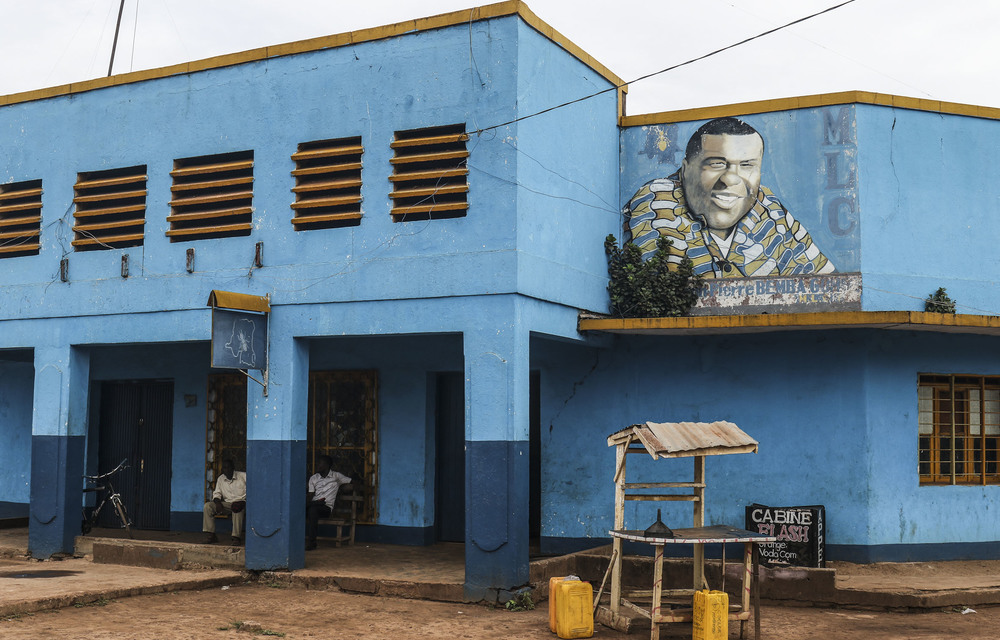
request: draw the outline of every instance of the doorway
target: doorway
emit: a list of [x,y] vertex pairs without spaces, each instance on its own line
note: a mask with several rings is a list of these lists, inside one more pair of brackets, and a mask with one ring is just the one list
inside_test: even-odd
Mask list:
[[[113,469],[124,459],[128,465],[113,479],[136,529],[168,530],[170,524],[172,437],[173,382],[169,380],[130,380],[101,382],[98,459],[99,474]],[[111,510],[104,509],[97,524],[103,527],[118,527],[118,522]]]
[[[463,542],[465,538],[465,421],[464,374],[460,372],[437,373],[436,380],[435,431],[436,441],[435,490],[435,533],[437,541],[452,542]],[[539,540],[541,529],[541,458],[540,435],[540,373],[533,370],[530,374],[529,410],[529,538],[533,541]]]
[[437,373],[436,380],[436,410],[435,414],[436,448],[435,483],[435,528],[436,540],[446,542],[465,542],[465,427],[464,374],[457,372]]

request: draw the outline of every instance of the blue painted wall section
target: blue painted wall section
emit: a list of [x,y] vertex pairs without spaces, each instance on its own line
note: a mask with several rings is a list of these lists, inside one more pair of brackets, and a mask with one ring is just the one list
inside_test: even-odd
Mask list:
[[[1000,547],[993,510],[997,487],[920,487],[917,475],[917,380],[920,373],[1000,374],[997,336],[843,330],[676,336],[580,335],[579,311],[607,311],[605,235],[622,232],[621,204],[646,182],[674,172],[699,121],[619,128],[615,91],[540,113],[612,87],[609,81],[515,15],[0,107],[0,183],[43,180],[40,254],[0,260],[0,505],[30,504],[30,553],[39,558],[70,550],[79,527],[82,473],[97,470],[101,384],[109,380],[166,379],[174,383],[170,526],[196,529],[205,495],[206,407],[211,313],[205,303],[213,288],[271,297],[268,393],[249,381],[247,401],[249,507],[246,552],[251,570],[304,567],[304,521],[309,374],[320,370],[375,370],[378,381],[378,496],[374,523],[360,528],[358,539],[423,545],[434,540],[437,454],[434,384],[439,372],[464,373],[466,596],[473,600],[499,598],[528,582],[530,371],[540,372],[542,552],[600,545],[612,524],[614,452],[605,445],[608,434],[640,421],[733,421],[760,442],[760,454],[714,457],[708,463],[707,522],[742,525],[745,504],[823,504],[827,508],[829,557],[866,560],[997,555]],[[919,310],[932,290],[945,286],[964,312],[1000,314],[1000,267],[992,241],[1000,224],[984,159],[1000,144],[1000,121],[859,104],[778,111],[745,117],[766,141],[762,185],[772,188],[836,266],[864,284],[857,303],[864,310]],[[469,132],[468,215],[452,219],[393,222],[389,193],[395,131],[464,123]],[[244,237],[170,243],[171,169],[178,158],[253,150],[253,229]],[[295,152],[300,143],[362,136],[362,218],[358,226],[297,232],[290,223]],[[148,178],[144,244],[129,249],[73,250],[75,174],[144,164]],[[642,461],[630,466],[630,482],[689,480],[691,461]],[[629,503],[625,521],[638,529],[653,521],[655,506]],[[662,515],[671,527],[690,523],[691,506],[667,502]],[[251,267],[257,242],[264,243],[263,265]],[[60,259],[69,259],[68,280],[60,280]],[[186,269],[187,250],[196,252],[193,272]],[[131,265],[129,277],[120,275],[125,254]]]
[[89,370],[89,352],[68,346],[60,347],[40,347],[35,349],[35,396],[53,398],[55,402],[35,403],[32,423],[31,482],[31,499],[29,537],[29,551],[34,558],[45,558],[55,553],[71,553],[74,548],[74,538],[79,533],[82,516],[82,478],[87,418],[86,414]]
[[0,518],[27,516],[30,492],[30,468],[32,437],[32,415],[34,376],[31,351],[19,352],[27,361],[18,359],[4,360],[4,356],[15,358],[14,352],[0,352],[0,450]]
[[[269,353],[268,395],[264,396],[264,388],[255,383],[248,388],[247,451],[248,502],[246,546],[247,568],[254,569],[300,568],[304,565],[305,507],[306,453],[309,346],[305,340],[291,338],[290,328],[283,327],[284,315],[279,312],[272,315],[271,326],[276,335],[270,340]],[[255,509],[250,508],[249,500],[252,495]]]
[[865,226],[874,232],[862,234],[863,307],[867,310],[923,310],[923,300],[939,287],[945,287],[950,297],[958,303],[958,313],[1000,315],[1000,263],[993,240],[997,224],[992,172],[977,160],[1000,145],[1000,121],[962,116],[950,116],[913,110],[857,105],[860,197]]
[[467,331],[464,336],[466,387],[466,587],[467,597],[482,596],[488,598],[488,592],[497,588],[512,590],[526,584],[528,579],[527,517],[528,491],[527,455],[529,424],[529,336],[522,323],[523,306],[519,299],[511,299],[506,305],[498,305],[491,319],[494,331]]

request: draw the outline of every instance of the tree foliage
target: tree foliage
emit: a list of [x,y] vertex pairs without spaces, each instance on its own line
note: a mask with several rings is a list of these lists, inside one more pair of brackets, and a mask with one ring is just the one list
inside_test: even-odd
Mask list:
[[667,257],[670,240],[662,237],[658,239],[655,253],[644,261],[639,247],[629,241],[619,248],[614,235],[608,235],[605,242],[610,280],[608,286],[611,304],[611,314],[618,317],[674,317],[687,315],[697,299],[699,278],[693,274],[693,263],[685,257],[673,272],[668,267]]
[[936,292],[925,299],[925,311],[930,312],[956,314],[956,303],[948,297],[945,288],[938,288]]

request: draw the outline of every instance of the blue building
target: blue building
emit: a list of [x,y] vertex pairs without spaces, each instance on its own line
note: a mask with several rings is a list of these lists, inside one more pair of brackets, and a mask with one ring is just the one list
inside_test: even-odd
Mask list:
[[[526,584],[531,541],[545,553],[603,544],[612,525],[614,457],[604,438],[621,427],[642,421],[731,420],[760,441],[760,452],[708,465],[707,521],[741,525],[746,504],[824,504],[828,513],[828,557],[865,560],[999,556],[995,509],[1000,401],[995,200],[980,158],[1000,141],[997,110],[860,93],[828,95],[683,112],[625,116],[625,83],[515,1],[426,19],[0,98],[0,510],[30,517],[29,549],[36,558],[70,550],[81,523],[82,477],[129,459],[126,498],[140,528],[196,530],[222,460],[232,457],[248,474],[247,566],[256,570],[304,566],[305,479],[324,453],[363,490],[361,538],[404,545],[464,541],[467,597],[478,600]],[[647,242],[665,234],[703,270],[702,295],[689,318],[609,318],[605,236]],[[721,160],[727,176],[751,167],[758,219],[722,238],[695,215],[696,182],[682,183],[711,145],[687,155],[688,140],[721,140],[731,134],[763,141],[756,161]],[[246,372],[212,365],[236,334],[212,336],[215,307],[250,308],[250,321],[267,316],[266,348],[229,349]],[[924,299],[941,286],[959,303],[959,315],[924,313]],[[757,133],[701,134],[699,126],[736,115]],[[737,196],[709,188],[705,201],[729,203]],[[652,521],[646,504],[629,513],[632,523]],[[665,508],[667,523],[690,517]]]

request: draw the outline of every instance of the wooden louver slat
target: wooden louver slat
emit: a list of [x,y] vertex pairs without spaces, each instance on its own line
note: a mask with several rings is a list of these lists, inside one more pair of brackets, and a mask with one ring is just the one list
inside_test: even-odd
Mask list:
[[400,148],[418,146],[426,146],[453,143],[469,141],[469,135],[462,133],[445,135],[420,137],[396,140],[389,144],[391,148]]
[[310,200],[306,200],[293,203],[291,207],[295,209],[326,207],[346,205],[360,203],[362,200],[359,194],[356,196],[348,196],[328,198],[318,198]]
[[40,234],[40,229],[31,229],[33,230],[25,231],[0,232],[0,239],[19,238],[23,238],[38,237]]
[[303,176],[318,175],[349,172],[352,171],[359,171],[363,168],[361,162],[348,163],[332,165],[313,166],[305,168],[296,169],[291,172],[291,175],[296,177]]
[[186,222],[211,219],[215,218],[231,216],[243,216],[252,213],[252,207],[237,207],[220,209],[202,210],[190,213],[172,214],[166,218],[168,222]]
[[38,225],[41,221],[41,215],[33,216],[14,218],[0,218],[0,228],[13,226]]
[[347,155],[360,155],[364,152],[362,145],[339,146],[335,146],[305,151],[300,151],[292,154],[291,159],[296,162],[306,160],[335,157]]
[[335,189],[351,189],[356,187],[360,187],[362,183],[360,179],[347,179],[343,180],[336,180],[325,182],[319,182],[309,183],[291,188],[294,193],[303,193],[315,191],[325,191]]
[[393,187],[390,196],[393,202],[391,212],[394,222],[465,216],[468,209],[468,159],[470,154],[465,144],[469,139],[464,123],[437,127],[397,132],[391,146],[394,150],[394,156],[389,160],[394,169],[390,180]]
[[297,167],[291,172],[297,181],[292,190],[296,200],[290,205],[293,212],[291,223],[297,231],[339,227],[351,224],[359,224],[361,217],[362,156],[364,149],[360,137],[302,143],[291,157]]
[[71,243],[74,247],[81,246],[101,246],[114,247],[121,243],[132,243],[143,240],[143,233],[135,234],[111,235],[99,237],[84,237],[73,240]]
[[433,171],[399,172],[389,177],[391,182],[400,182],[424,180],[434,180],[444,178],[464,176],[468,175],[468,170],[465,166],[460,168]]
[[297,215],[292,221],[292,225],[300,225],[339,221],[350,220],[360,217],[360,213],[348,213],[325,214],[313,215]]
[[389,196],[394,199],[421,197],[457,193],[463,193],[468,191],[468,185],[464,184],[458,185],[447,185],[408,189],[400,189],[393,191]]
[[80,180],[76,183],[75,187],[78,191],[87,189],[126,185],[127,184],[146,183],[148,177],[144,174],[138,174],[112,178],[89,180]]
[[391,164],[408,164],[430,162],[436,162],[468,157],[468,150],[460,150],[458,151],[441,151],[393,157],[390,161]]
[[175,178],[212,173],[219,173],[237,171],[244,171],[248,169],[252,169],[254,164],[251,159],[246,161],[228,162],[200,165],[194,165],[175,169],[170,172],[170,175]]
[[144,238],[145,214],[147,192],[146,188],[147,178],[145,166],[131,167],[79,174],[75,185],[74,237],[71,244],[79,250],[97,250],[142,245]]
[[216,203],[230,201],[246,200],[252,197],[252,190],[248,191],[232,192],[225,192],[202,196],[196,195],[183,197],[172,199],[169,203],[171,207],[177,207]]
[[30,198],[35,198],[42,195],[42,188],[33,188],[31,189],[4,191],[0,191],[0,202],[7,200]]
[[172,198],[169,202],[172,213],[165,218],[171,227],[166,233],[172,242],[180,241],[248,235],[252,228],[253,170],[254,164],[253,151],[238,152],[177,160],[171,174],[173,181],[171,188]]
[[12,258],[39,254],[40,248],[42,195],[41,180],[0,185],[0,258]]
[[82,203],[101,202],[113,200],[144,198],[147,194],[146,190],[139,191],[117,192],[111,193],[81,196],[76,196],[73,200],[74,203]]
[[0,217],[4,214],[16,212],[35,210],[40,209],[40,203],[36,202],[26,202],[28,203],[23,203],[11,205],[0,205]]
[[210,181],[176,184],[171,187],[172,192],[177,192],[235,186],[243,184],[249,184],[253,182],[253,176],[244,176],[235,178]]
[[[13,243],[0,245],[0,254],[10,254],[37,255],[40,249],[40,244],[36,242],[37,243]],[[9,256],[1,256],[4,257],[11,257]]]
[[[211,227],[211,232],[216,233],[223,234],[242,231],[250,231],[252,228],[252,222],[225,225],[220,225]],[[197,236],[203,236],[207,233],[205,228],[189,228],[187,229],[172,229],[167,231],[166,235],[170,237]]]

